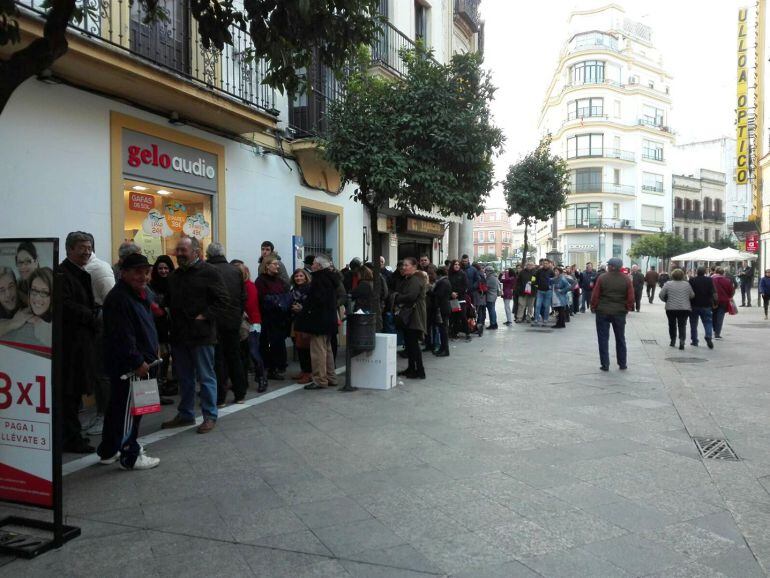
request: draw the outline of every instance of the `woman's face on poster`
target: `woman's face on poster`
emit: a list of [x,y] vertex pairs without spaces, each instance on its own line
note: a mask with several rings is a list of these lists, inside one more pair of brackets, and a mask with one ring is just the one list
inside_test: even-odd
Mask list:
[[11,275],[5,275],[0,278],[0,305],[8,312],[14,311],[18,305],[17,289],[15,281]]
[[41,317],[49,312],[51,304],[51,293],[50,289],[42,278],[35,278],[31,285],[29,299],[30,307],[33,314],[39,317]]
[[38,262],[31,254],[24,250],[20,250],[16,256],[16,264],[21,279],[26,281],[34,270],[38,267]]

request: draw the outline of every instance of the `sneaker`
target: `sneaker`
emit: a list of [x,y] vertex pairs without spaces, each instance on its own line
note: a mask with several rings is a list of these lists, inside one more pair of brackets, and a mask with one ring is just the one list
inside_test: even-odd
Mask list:
[[119,450],[113,456],[106,458],[100,459],[99,464],[104,465],[110,465],[114,463],[119,460],[121,454]]
[[203,422],[197,429],[197,433],[202,434],[209,433],[215,428],[216,422],[215,420],[206,418]]
[[148,456],[140,453],[136,461],[132,467],[127,467],[122,464],[120,465],[121,469],[128,471],[133,470],[146,470],[154,468],[158,466],[161,459]]
[[161,429],[170,429],[174,428],[190,426],[195,424],[195,420],[191,418],[183,418],[178,415],[172,419],[162,423],[161,425]]
[[698,342],[691,341],[690,343],[692,345],[690,346],[697,347],[699,346]]
[[92,436],[98,436],[102,435],[104,422],[104,415],[97,415],[91,425],[86,432],[86,435]]
[[285,379],[284,375],[275,371],[270,371],[272,372],[268,372],[267,377],[270,380],[276,380],[281,381]]

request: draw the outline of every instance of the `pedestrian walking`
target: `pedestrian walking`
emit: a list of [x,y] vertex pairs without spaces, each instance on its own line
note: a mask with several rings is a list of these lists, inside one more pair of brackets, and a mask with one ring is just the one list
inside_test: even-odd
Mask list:
[[97,312],[90,275],[84,268],[92,254],[91,234],[80,231],[68,234],[65,243],[67,258],[58,266],[62,276],[61,292],[62,296],[63,348],[62,357],[67,362],[62,364],[63,390],[63,451],[75,453],[93,453],[95,449],[81,433],[81,424],[78,417],[82,395],[92,393],[97,376],[98,363],[96,349],[96,337],[98,329]]
[[281,275],[281,263],[274,255],[268,255],[263,258],[259,270],[259,275],[255,283],[259,295],[262,318],[262,332],[260,342],[261,354],[267,370],[267,377],[271,380],[285,380],[284,373],[287,367],[286,339],[289,334],[291,315],[290,308],[292,301],[288,285]]
[[652,304],[654,300],[657,284],[659,279],[659,275],[657,271],[655,266],[650,266],[644,278],[646,286],[646,292],[649,303]]
[[717,294],[717,307],[714,312],[714,317],[713,326],[715,339],[722,339],[722,330],[725,316],[730,308],[735,292],[735,286],[732,280],[725,275],[725,270],[721,267],[716,267],[716,273],[711,277]]
[[172,355],[178,378],[181,396],[177,416],[161,424],[163,429],[182,427],[195,424],[195,396],[196,384],[200,385],[200,402],[203,422],[196,430],[203,435],[213,430],[218,416],[217,403],[217,380],[215,370],[215,345],[217,341],[217,318],[228,313],[229,298],[220,274],[216,268],[201,259],[201,247],[198,239],[191,237],[182,237],[177,244],[176,253],[178,267],[169,277]]
[[426,319],[425,296],[428,282],[426,273],[417,270],[417,262],[413,257],[408,257],[403,260],[401,269],[404,279],[395,295],[393,300],[398,309],[397,318],[403,328],[406,348],[409,362],[407,368],[397,374],[409,378],[424,379],[426,378],[419,341],[426,329]]
[[485,305],[489,315],[489,325],[487,328],[491,330],[497,330],[498,328],[496,308],[496,301],[500,292],[500,283],[497,275],[491,266],[487,266],[485,269],[486,284],[487,288],[486,294]]
[[230,384],[234,397],[234,403],[239,404],[244,403],[248,384],[241,357],[240,330],[243,318],[246,296],[241,270],[227,261],[223,244],[216,242],[211,242],[206,249],[206,262],[216,268],[220,275],[228,296],[228,302],[216,318],[217,330],[217,342],[215,346],[215,366],[217,381],[217,406],[222,407],[226,404],[227,392]]
[[762,298],[764,310],[764,316],[766,321],[768,318],[768,306],[770,302],[770,269],[766,269],[764,277],[760,278],[759,288],[759,292]]
[[331,339],[338,332],[337,285],[341,282],[338,273],[332,269],[330,260],[322,255],[317,255],[312,265],[313,273],[306,300],[301,306],[301,313],[295,321],[296,329],[310,334],[310,352],[312,375],[312,381],[304,386],[306,390],[320,389],[338,385]]
[[571,302],[571,311],[572,315],[578,315],[580,308],[582,273],[578,270],[576,265],[573,264],[569,269],[569,274],[574,281],[572,289]]
[[600,360],[600,370],[609,371],[610,362],[609,353],[609,330],[612,326],[615,339],[617,364],[621,370],[627,370],[627,348],[625,338],[625,329],[627,313],[633,310],[635,305],[633,288],[631,279],[619,271],[623,266],[621,258],[610,258],[607,263],[607,271],[596,279],[591,298],[591,311],[596,314],[596,326]]
[[659,294],[659,298],[664,301],[668,324],[671,348],[676,346],[677,332],[679,339],[679,349],[684,350],[686,331],[686,325],[691,313],[691,301],[695,294],[682,269],[677,268],[672,271],[670,280],[664,285]]
[[643,294],[645,281],[645,277],[639,269],[638,265],[634,264],[631,269],[631,273],[630,273],[635,296],[635,311],[640,313],[641,302]]
[[108,409],[105,415],[101,442],[97,450],[101,464],[108,465],[119,461],[123,470],[146,470],[158,466],[160,459],[144,454],[137,440],[142,415],[132,416],[131,411],[131,381],[122,377],[129,373],[141,378],[153,377],[158,372],[149,366],[156,361],[159,345],[152,308],[151,292],[147,288],[151,266],[145,256],[140,254],[131,254],[123,260],[120,270],[121,278],[105,298],[103,309],[104,333],[104,366],[107,371],[111,386]]
[[689,282],[694,292],[694,296],[691,303],[692,310],[690,316],[691,345],[696,347],[699,345],[698,332],[699,321],[703,324],[705,335],[705,340],[709,349],[713,349],[713,311],[714,307],[717,303],[716,293],[712,279],[706,275],[706,268],[702,266],[697,268],[695,277],[690,279]]
[[588,261],[581,276],[580,285],[582,296],[580,308],[581,313],[585,313],[586,308],[590,308],[593,290],[598,274],[594,269],[592,263]]

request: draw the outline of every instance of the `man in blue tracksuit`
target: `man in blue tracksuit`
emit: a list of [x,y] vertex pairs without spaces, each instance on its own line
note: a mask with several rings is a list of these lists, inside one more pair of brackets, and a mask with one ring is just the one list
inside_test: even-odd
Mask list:
[[132,416],[131,411],[131,382],[120,377],[132,373],[141,378],[147,378],[151,373],[149,365],[158,358],[159,346],[153,315],[154,304],[148,294],[147,285],[149,279],[150,265],[145,255],[133,254],[126,257],[121,266],[121,278],[107,296],[103,306],[104,334],[104,364],[111,382],[110,404],[105,416],[102,441],[97,450],[102,464],[107,465],[119,460],[122,469],[150,469],[156,467],[160,460],[144,454],[137,438],[141,416]]

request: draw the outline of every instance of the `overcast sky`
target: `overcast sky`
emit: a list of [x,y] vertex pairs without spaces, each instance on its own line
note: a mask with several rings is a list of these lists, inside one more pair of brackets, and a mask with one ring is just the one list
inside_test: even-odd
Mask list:
[[[739,6],[754,5],[752,0],[625,0],[616,3],[624,7],[629,17],[641,20],[652,27],[656,47],[661,51],[664,66],[673,77],[671,125],[676,133],[678,143],[709,139],[732,134],[734,121],[734,100],[736,79],[737,13]],[[610,2],[575,0],[482,0],[481,9],[485,23],[485,65],[492,73],[494,82],[498,89],[493,107],[496,122],[506,134],[505,152],[497,159],[497,179],[503,179],[509,167],[537,145],[539,138],[537,123],[540,109],[566,37],[568,15],[575,7],[582,9],[604,6]],[[494,191],[486,206],[504,206],[501,191]]]

